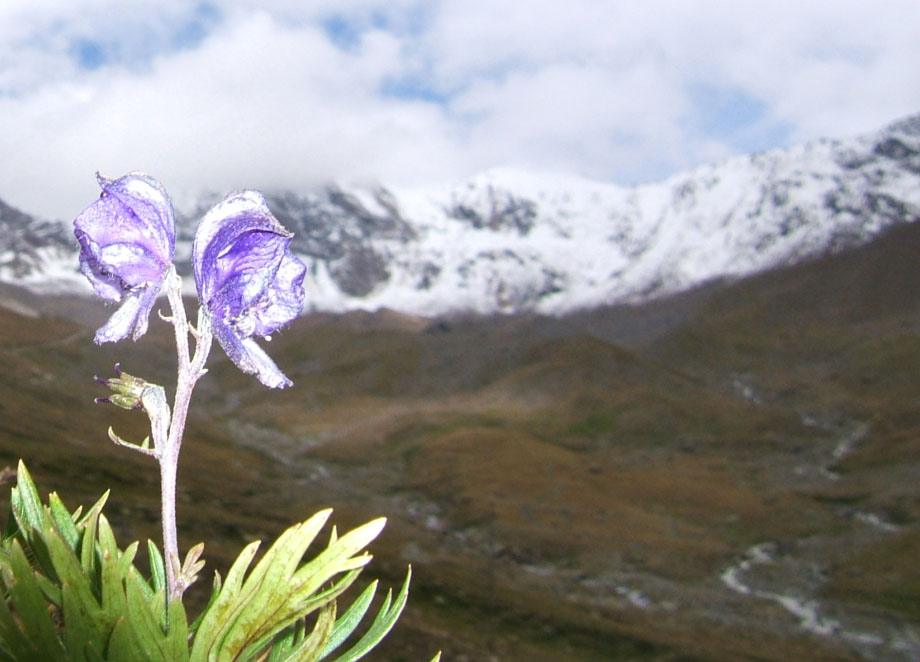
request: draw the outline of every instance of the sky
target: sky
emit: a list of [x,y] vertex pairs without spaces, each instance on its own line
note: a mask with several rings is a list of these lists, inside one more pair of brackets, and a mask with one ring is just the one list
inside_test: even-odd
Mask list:
[[495,166],[573,174],[624,185],[648,182],[733,155],[792,145],[820,137],[844,137],[872,131],[920,110],[920,3],[915,0],[628,0],[278,0],[256,3],[239,0],[161,0],[126,3],[109,0],[2,0],[0,10],[0,200],[45,218],[70,219],[97,197],[96,170],[111,178],[138,169],[157,177],[176,198],[205,189],[221,193],[240,188],[304,188],[331,181],[410,187],[455,182]]

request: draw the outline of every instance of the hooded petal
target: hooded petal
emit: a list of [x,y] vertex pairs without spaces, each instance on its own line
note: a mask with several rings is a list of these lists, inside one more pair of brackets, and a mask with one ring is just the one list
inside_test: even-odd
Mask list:
[[228,280],[245,275],[253,275],[268,269],[273,271],[249,286],[257,290],[271,278],[290,242],[292,236],[272,215],[262,195],[255,191],[243,191],[230,195],[211,209],[205,216],[198,227],[193,245],[193,265],[200,299],[204,302],[210,299]]
[[262,384],[271,388],[283,388],[293,384],[267,354],[251,337],[242,337],[235,328],[215,318],[212,323],[215,336],[227,355],[242,372],[255,375]]
[[253,335],[267,336],[297,317],[303,307],[304,293],[302,283],[306,270],[305,265],[291,253],[289,248],[292,236],[271,213],[262,195],[254,191],[243,191],[229,196],[207,213],[198,228],[193,246],[193,266],[200,300],[210,313],[215,335],[227,354],[241,370],[257,376],[263,384],[276,388],[287,386],[290,382],[252,338]]
[[96,175],[102,190],[100,198],[81,213],[74,221],[74,232],[80,246],[80,268],[100,297],[113,301],[122,301],[123,305],[106,325],[96,333],[96,342],[120,341],[130,333],[135,340],[146,332],[148,316],[174,256],[175,234],[173,207],[166,192],[158,182],[149,176],[133,172],[115,181]]

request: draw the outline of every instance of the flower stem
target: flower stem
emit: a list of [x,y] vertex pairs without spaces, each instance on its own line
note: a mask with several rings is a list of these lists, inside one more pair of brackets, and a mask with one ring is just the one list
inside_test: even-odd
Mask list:
[[[164,285],[172,312],[170,320],[174,327],[178,357],[178,371],[176,391],[167,438],[158,447],[157,458],[160,464],[161,482],[161,509],[164,551],[169,600],[180,599],[187,585],[185,578],[181,578],[176,519],[176,491],[178,462],[187,414],[193,390],[197,380],[207,372],[204,367],[211,345],[212,337],[209,317],[204,308],[199,308],[197,329],[192,329],[188,323],[181,293],[181,279],[171,266]],[[190,332],[196,339],[194,356],[190,356],[188,338]]]

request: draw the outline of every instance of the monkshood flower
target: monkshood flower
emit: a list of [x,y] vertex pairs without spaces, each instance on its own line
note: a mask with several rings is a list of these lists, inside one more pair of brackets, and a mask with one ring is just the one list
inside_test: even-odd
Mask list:
[[270,340],[270,335],[298,316],[302,309],[305,294],[302,284],[307,268],[289,249],[292,236],[271,213],[261,193],[247,190],[230,195],[210,210],[200,223],[194,239],[192,259],[200,302],[209,313],[214,335],[230,359],[244,372],[255,375],[265,386],[281,389],[292,384],[252,337],[256,336]]
[[113,181],[96,174],[102,192],[99,199],[82,212],[74,221],[74,232],[80,246],[80,268],[100,297],[112,301],[121,302],[121,306],[95,334],[95,343],[120,341],[130,335],[135,341],[146,332],[150,313],[174,256],[175,234],[173,207],[165,190],[158,181],[141,173],[133,172]]

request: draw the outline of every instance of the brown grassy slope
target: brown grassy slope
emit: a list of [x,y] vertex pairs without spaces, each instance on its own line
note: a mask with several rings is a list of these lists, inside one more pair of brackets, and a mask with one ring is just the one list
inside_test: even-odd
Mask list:
[[[270,536],[323,505],[334,505],[340,527],[384,513],[391,517],[374,565],[394,583],[408,560],[416,567],[416,590],[405,628],[382,659],[417,659],[434,646],[444,647],[450,659],[606,660],[611,659],[847,659],[847,650],[799,630],[794,619],[774,605],[737,600],[719,583],[719,574],[751,545],[770,539],[794,550],[806,540],[828,540],[820,598],[875,611],[894,621],[915,619],[920,590],[915,574],[918,510],[918,334],[917,229],[906,225],[865,249],[732,284],[719,284],[649,306],[606,309],[555,320],[532,316],[422,321],[390,313],[308,316],[276,336],[268,349],[296,386],[276,393],[238,372],[217,349],[196,395],[179,480],[183,546],[206,539],[209,561],[222,570],[246,540]],[[156,472],[149,460],[110,446],[104,435],[109,424],[129,439],[144,436],[139,415],[92,405],[94,373],[105,374],[114,363],[171,386],[170,329],[156,319],[142,342],[97,348],[91,344],[92,327],[54,319],[33,320],[0,309],[0,456],[6,463],[24,455],[43,486],[58,488],[73,506],[112,486],[110,513],[124,540],[156,534]],[[876,514],[903,528],[879,541],[863,545],[857,510]],[[656,605],[651,612],[632,607],[617,589],[640,586]],[[866,430],[842,460],[832,458],[839,439],[862,424]],[[820,469],[833,469],[841,479],[823,479]]]

